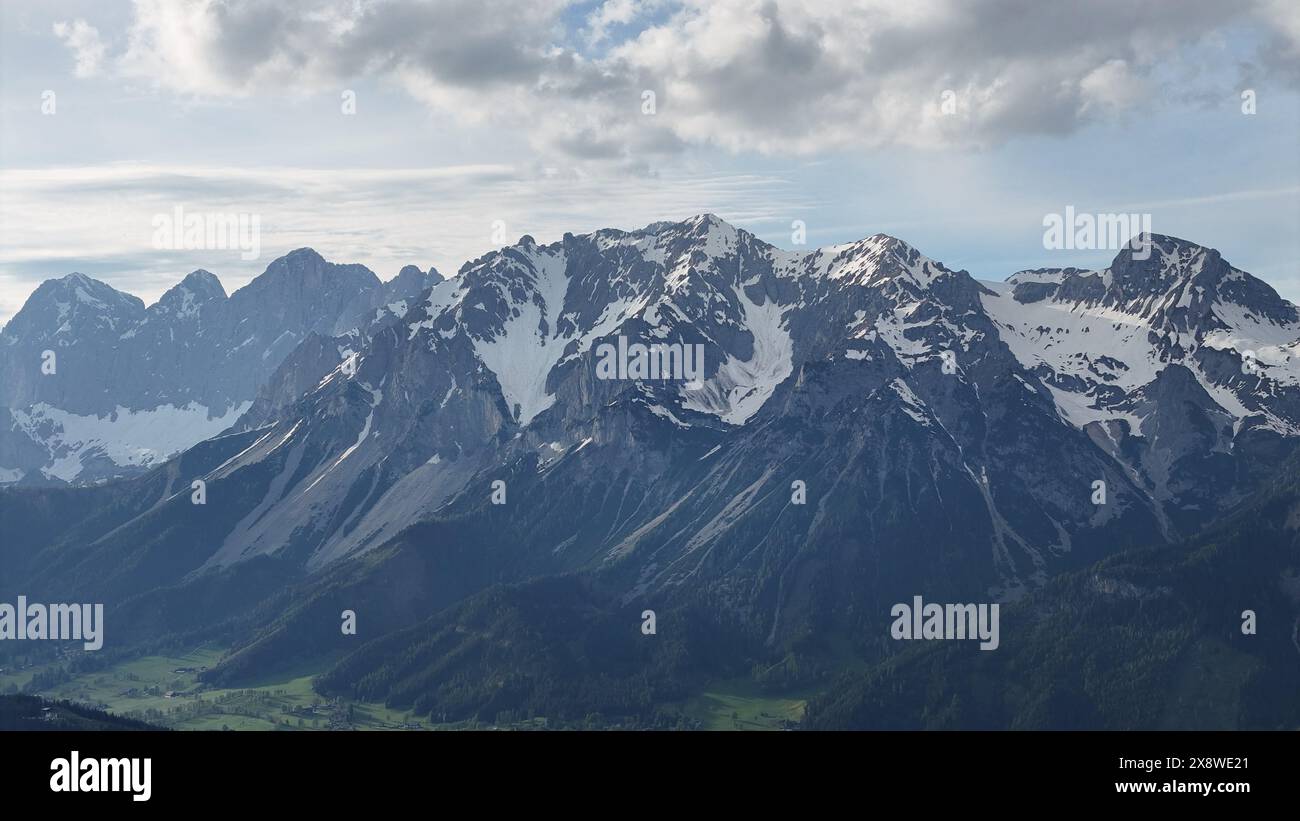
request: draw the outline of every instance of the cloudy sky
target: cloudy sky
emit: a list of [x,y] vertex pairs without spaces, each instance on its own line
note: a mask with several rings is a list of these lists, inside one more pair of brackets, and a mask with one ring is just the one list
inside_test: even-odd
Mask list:
[[[792,247],[792,222],[804,221],[809,246],[845,242],[882,231],[902,238],[943,263],[989,280],[1039,266],[1104,267],[1115,251],[1045,249],[1043,217],[1062,212],[1150,214],[1153,230],[1207,244],[1300,302],[1300,4],[1292,0],[910,0],[686,0],[429,0],[84,0],[6,0],[0,7],[0,322],[6,321],[41,280],[80,270],[151,302],[190,270],[207,267],[233,291],[293,247],[312,246],[334,261],[365,263],[386,280],[409,262],[451,275],[467,260],[527,232],[543,242],[602,227],[630,228],[710,211],[783,247]],[[258,258],[234,248],[158,248],[157,217],[182,212],[259,218]]]

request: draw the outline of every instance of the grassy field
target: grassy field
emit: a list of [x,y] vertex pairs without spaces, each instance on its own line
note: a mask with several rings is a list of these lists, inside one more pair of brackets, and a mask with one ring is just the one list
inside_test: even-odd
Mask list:
[[[402,711],[391,710],[381,704],[351,703],[324,699],[310,688],[314,671],[298,671],[283,678],[244,688],[209,688],[198,682],[198,671],[215,665],[223,653],[222,648],[202,647],[183,654],[142,657],[85,675],[42,691],[40,695],[91,704],[111,712],[179,730],[304,730],[346,727],[369,729],[431,728],[430,724]],[[0,691],[12,684],[23,687],[40,668],[0,675]]]
[[[679,707],[688,718],[699,722],[703,728],[711,730],[779,730],[792,727],[802,721],[808,701],[825,689],[819,686],[806,686],[792,690],[773,692],[748,677],[714,682]],[[844,636],[831,635],[823,639],[820,657],[825,664],[844,671],[864,671],[868,667],[855,651],[849,639]]]
[[706,730],[779,730],[802,719],[808,698],[814,696],[815,690],[777,695],[765,693],[753,682],[747,678],[719,683],[687,701],[682,710],[688,717],[699,721]]
[[[138,658],[78,677],[38,693],[44,696],[88,704],[112,713],[179,730],[304,730],[341,728],[370,729],[464,729],[468,724],[441,725],[380,704],[325,699],[310,688],[316,670],[298,670],[278,678],[242,688],[209,688],[198,681],[199,670],[217,665],[224,651],[218,647],[200,647],[186,653]],[[683,713],[707,730],[780,730],[800,721],[807,701],[816,691],[770,694],[748,678],[719,682],[679,706]],[[42,667],[0,674],[0,692],[12,684],[22,688]],[[545,727],[544,719],[510,725],[510,730]],[[494,725],[475,723],[475,727],[486,728]]]

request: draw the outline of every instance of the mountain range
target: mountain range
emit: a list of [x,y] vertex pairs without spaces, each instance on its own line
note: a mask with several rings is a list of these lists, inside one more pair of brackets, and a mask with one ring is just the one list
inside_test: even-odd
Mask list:
[[[213,274],[197,270],[151,306],[78,273],[44,283],[0,334],[0,527],[0,595],[105,603],[113,651],[136,652],[168,642],[223,641],[232,651],[206,678],[229,685],[301,664],[316,664],[320,691],[388,701],[426,714],[491,716],[504,709],[578,718],[595,711],[650,719],[710,678],[743,675],[773,687],[814,684],[831,692],[809,708],[813,726],[880,726],[895,709],[920,726],[1051,726],[1069,714],[1146,727],[1167,713],[1109,714],[1109,698],[1081,687],[1022,711],[960,692],[975,711],[899,696],[900,669],[934,683],[934,656],[966,648],[903,650],[888,635],[890,605],[912,599],[1003,602],[1014,614],[1043,614],[1053,592],[1105,567],[1162,556],[1157,573],[1173,574],[1292,468],[1300,435],[1300,314],[1265,283],[1192,241],[1148,235],[1149,255],[1122,248],[1106,270],[1038,269],[983,283],[887,235],[806,251],[784,251],[710,214],[633,231],[603,230],[542,245],[529,236],[468,263],[451,279],[410,266],[386,284],[363,266],[330,264],[308,248],[292,252],[229,297]],[[596,351],[613,346],[700,346],[702,379],[602,379]],[[1257,563],[1252,580],[1289,632],[1300,628],[1294,544]],[[974,675],[1004,682],[1035,660],[1007,638]],[[1300,650],[1268,643],[1269,688],[1290,682]],[[1252,727],[1296,718],[1285,712],[1232,717]],[[1200,595],[1207,587],[1169,583],[1170,597]],[[356,613],[357,636],[339,631],[341,611]],[[655,633],[642,632],[644,611],[658,615]],[[1285,517],[1269,538],[1290,538]]]
[[142,472],[199,441],[224,431],[245,412],[287,356],[308,340],[364,330],[442,277],[409,267],[387,284],[361,265],[331,265],[310,249],[301,249],[273,262],[263,275],[228,296],[217,277],[203,269],[191,273],[147,309],[139,299],[77,272],[42,284],[0,334],[0,481],[92,483]]

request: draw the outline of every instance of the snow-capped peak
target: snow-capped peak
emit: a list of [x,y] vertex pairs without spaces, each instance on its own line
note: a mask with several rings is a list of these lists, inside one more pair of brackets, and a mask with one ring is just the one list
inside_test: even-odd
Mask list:
[[[1127,418],[1127,396],[1158,379],[1170,365],[1180,365],[1194,375],[1210,398],[1241,423],[1261,407],[1251,388],[1258,377],[1273,385],[1300,385],[1300,364],[1293,347],[1300,338],[1300,320],[1294,307],[1263,282],[1227,263],[1216,250],[1165,235],[1145,235],[1119,252],[1105,270],[1045,269],[1018,272],[982,300],[999,326],[1001,335],[1025,366],[1046,376],[1063,415],[1081,427],[1089,422]],[[1265,416],[1264,424],[1278,431],[1300,430],[1296,424]],[[1139,422],[1129,419],[1136,433]]]
[[902,281],[917,289],[925,289],[936,280],[952,273],[949,269],[922,254],[904,241],[885,234],[877,234],[852,243],[825,247],[812,253],[819,261],[813,268],[833,280],[840,280],[858,285],[875,286],[891,280]]

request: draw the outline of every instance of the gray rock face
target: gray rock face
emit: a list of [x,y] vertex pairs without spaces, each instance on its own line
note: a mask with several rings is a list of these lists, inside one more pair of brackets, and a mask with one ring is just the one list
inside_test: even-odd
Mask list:
[[272,262],[267,271],[228,297],[217,276],[202,270],[191,273],[146,310],[140,300],[78,273],[44,283],[0,334],[0,369],[5,413],[0,422],[0,480],[13,481],[26,474],[57,481],[91,482],[144,469],[232,425],[288,355],[306,339],[367,327],[424,288],[428,277],[412,268],[385,284],[364,266],[330,264],[310,249],[300,249]]

